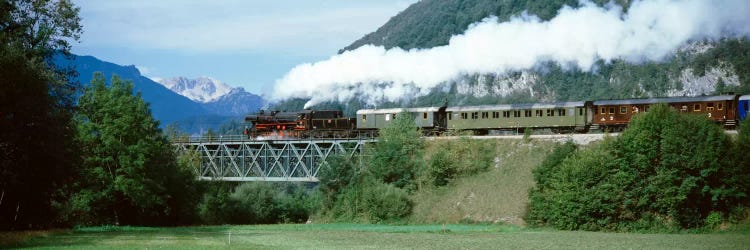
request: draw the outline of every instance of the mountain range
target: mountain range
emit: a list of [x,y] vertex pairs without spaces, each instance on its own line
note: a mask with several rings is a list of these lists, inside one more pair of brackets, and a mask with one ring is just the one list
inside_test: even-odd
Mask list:
[[177,93],[203,105],[207,110],[215,114],[219,114],[237,116],[241,116],[258,110],[265,102],[262,97],[248,92],[240,87],[232,87],[216,79],[208,77],[200,77],[193,79],[189,79],[185,77],[176,77],[172,78],[160,79],[158,83]]
[[204,103],[212,102],[229,93],[233,88],[218,80],[208,77],[200,77],[193,79],[189,79],[185,77],[175,77],[173,78],[159,79],[157,82],[171,90],[194,101]]
[[260,96],[247,92],[242,88],[233,88],[217,80],[205,77],[196,79],[190,79],[179,77],[163,80],[163,83],[158,83],[149,78],[142,75],[134,65],[124,66],[100,60],[92,56],[75,56],[74,60],[67,60],[62,57],[55,57],[55,65],[66,67],[74,67],[79,74],[75,80],[86,86],[91,80],[94,72],[102,72],[109,80],[114,74],[123,79],[132,81],[136,92],[140,92],[144,100],[149,104],[155,119],[159,120],[162,127],[171,124],[176,125],[185,132],[193,134],[201,133],[209,129],[216,129],[223,124],[233,120],[242,120],[243,116],[259,109],[265,104],[265,100]]

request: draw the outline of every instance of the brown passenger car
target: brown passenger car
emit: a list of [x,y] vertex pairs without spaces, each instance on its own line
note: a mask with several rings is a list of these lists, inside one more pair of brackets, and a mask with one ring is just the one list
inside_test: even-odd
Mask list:
[[604,128],[622,128],[626,126],[634,115],[643,112],[647,112],[650,106],[659,103],[666,103],[678,111],[696,114],[701,114],[706,116],[710,119],[723,124],[727,127],[734,127],[737,121],[736,108],[735,106],[737,95],[718,95],[716,96],[682,97],[668,98],[633,99],[613,100],[607,100],[593,101],[593,108],[594,114],[592,124]]

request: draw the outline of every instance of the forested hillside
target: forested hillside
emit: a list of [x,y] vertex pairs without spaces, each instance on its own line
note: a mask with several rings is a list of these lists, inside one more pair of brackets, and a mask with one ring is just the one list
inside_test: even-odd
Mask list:
[[[397,15],[393,17],[376,31],[366,35],[340,51],[352,50],[366,44],[381,45],[387,48],[399,47],[404,49],[421,48],[430,48],[447,44],[451,36],[463,33],[470,24],[478,22],[489,16],[497,16],[500,22],[509,20],[511,16],[519,15],[526,11],[539,17],[544,20],[548,20],[556,15],[558,10],[565,5],[576,7],[580,4],[578,0],[507,0],[503,1],[489,0],[423,0],[412,5]],[[617,4],[627,6],[629,0],[615,0]],[[599,5],[611,2],[608,0],[592,0]]]
[[[670,56],[660,61],[635,64],[622,60],[608,62],[598,61],[592,70],[573,67],[563,67],[555,63],[540,64],[532,70],[467,75],[431,90],[429,95],[414,97],[406,97],[398,103],[376,103],[377,107],[441,105],[447,101],[452,105],[461,105],[548,101],[557,101],[668,96],[687,96],[704,95],[722,92],[750,93],[750,42],[746,38],[715,41],[695,41],[684,45]],[[498,16],[498,22],[506,22],[513,16],[534,15],[545,21],[555,17],[562,6],[576,7],[580,5],[578,0],[553,0],[531,1],[448,0],[440,1],[426,0],[414,4],[392,18],[376,31],[366,35],[340,51],[353,50],[368,43],[388,48],[399,47],[404,49],[427,48],[446,45],[453,35],[461,34],[472,24],[491,16]],[[317,105],[316,108],[327,108],[341,106],[350,114],[359,107],[367,106],[363,100],[350,100],[347,104],[331,103]],[[289,110],[302,108],[303,101],[282,102],[278,106]],[[626,12],[631,1],[619,0],[615,4],[623,5]],[[597,5],[607,5],[610,1],[594,0]]]

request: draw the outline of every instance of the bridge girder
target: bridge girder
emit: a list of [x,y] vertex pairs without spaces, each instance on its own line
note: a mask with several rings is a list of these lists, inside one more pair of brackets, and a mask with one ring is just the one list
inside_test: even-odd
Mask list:
[[328,165],[327,159],[333,155],[343,154],[352,158],[363,155],[367,144],[375,142],[375,139],[339,139],[335,140],[269,140],[265,141],[237,140],[220,141],[212,140],[190,140],[174,143],[178,155],[193,154],[199,163],[194,165],[194,171],[200,180],[239,181],[279,181],[302,182],[317,182],[320,169]]

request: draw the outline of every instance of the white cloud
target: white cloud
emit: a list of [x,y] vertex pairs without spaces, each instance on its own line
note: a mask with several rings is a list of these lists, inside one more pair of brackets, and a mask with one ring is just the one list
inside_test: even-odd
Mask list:
[[131,48],[164,49],[192,52],[221,52],[234,53],[240,50],[260,51],[269,50],[293,51],[305,47],[334,51],[386,22],[389,18],[411,2],[401,1],[395,2],[375,1],[356,2],[346,1],[304,1],[300,2],[250,1],[182,1],[170,0],[166,1],[133,0],[129,1],[77,1],[82,8],[83,24],[86,31],[83,35],[82,42],[90,46],[117,46]]
[[609,61],[619,59],[635,62],[660,60],[688,41],[750,35],[750,1],[740,0],[711,1],[706,0],[655,0],[651,1],[634,1],[626,15],[618,5],[599,7],[585,0],[580,8],[563,7],[557,16],[549,21],[540,21],[537,17],[524,15],[499,24],[496,18],[489,18],[471,26],[464,34],[451,37],[449,45],[427,49],[418,49],[407,51],[397,48],[388,50],[378,46],[366,46],[338,55],[331,56],[328,60],[298,65],[276,82],[274,98],[303,97],[312,98],[309,104],[330,100],[343,100],[353,96],[360,96],[370,100],[381,98],[395,100],[405,96],[423,93],[430,88],[464,74],[485,73],[501,73],[516,70],[530,69],[542,62],[551,61],[567,67],[573,66],[588,71],[597,60]]

